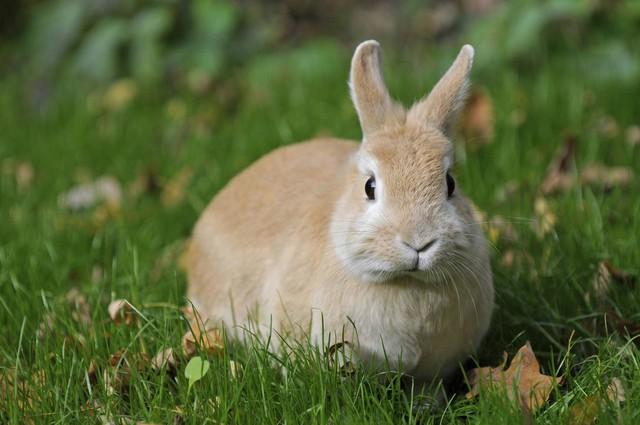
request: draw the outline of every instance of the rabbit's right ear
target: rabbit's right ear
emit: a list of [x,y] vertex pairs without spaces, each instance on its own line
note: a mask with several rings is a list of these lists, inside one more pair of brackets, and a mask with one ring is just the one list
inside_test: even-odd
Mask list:
[[386,124],[404,121],[405,112],[403,107],[392,100],[386,88],[380,71],[379,52],[379,43],[373,39],[362,43],[357,47],[352,59],[349,84],[351,91],[351,96],[359,118],[364,138],[376,131]]

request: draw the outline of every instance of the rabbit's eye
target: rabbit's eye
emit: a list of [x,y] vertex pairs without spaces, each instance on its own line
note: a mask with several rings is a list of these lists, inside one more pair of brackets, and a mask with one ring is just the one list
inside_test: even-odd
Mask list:
[[447,171],[446,175],[446,179],[448,195],[449,199],[452,196],[455,190],[455,181],[453,177]]
[[366,195],[369,200],[375,200],[375,194],[376,182],[375,177],[372,176],[366,181],[365,186],[365,191]]

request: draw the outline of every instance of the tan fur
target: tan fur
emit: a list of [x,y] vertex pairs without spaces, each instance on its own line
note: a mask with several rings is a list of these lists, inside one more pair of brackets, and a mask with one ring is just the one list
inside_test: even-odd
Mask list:
[[[223,324],[241,339],[243,326],[266,333],[272,330],[299,338],[309,336],[319,347],[341,338],[354,342],[359,359],[374,368],[381,367],[386,356],[393,366],[401,363],[406,372],[424,380],[448,373],[477,347],[488,327],[493,305],[493,288],[486,243],[467,202],[459,190],[448,200],[445,174],[452,161],[451,141],[445,136],[463,97],[474,51],[466,45],[450,69],[427,97],[407,112],[389,97],[378,67],[378,42],[371,41],[360,44],[353,57],[350,86],[363,131],[363,144],[337,139],[320,139],[281,148],[267,155],[237,176],[212,200],[195,227],[187,256],[188,296],[204,316]],[[378,184],[375,201],[366,200],[364,184],[374,173]],[[433,246],[421,254],[412,249],[436,238]]]

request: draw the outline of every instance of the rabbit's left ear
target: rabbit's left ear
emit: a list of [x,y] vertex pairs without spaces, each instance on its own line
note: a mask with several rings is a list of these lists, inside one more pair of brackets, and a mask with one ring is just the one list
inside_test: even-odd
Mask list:
[[473,61],[474,51],[472,45],[464,45],[454,62],[445,74],[426,97],[412,107],[407,116],[407,121],[412,121],[416,123],[427,123],[435,126],[442,130],[446,135],[450,136],[452,126],[460,109],[464,106],[469,84],[469,76]]

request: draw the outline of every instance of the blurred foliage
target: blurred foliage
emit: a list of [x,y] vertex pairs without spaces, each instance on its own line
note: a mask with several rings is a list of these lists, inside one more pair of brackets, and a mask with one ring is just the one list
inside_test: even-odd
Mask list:
[[479,50],[477,68],[488,72],[506,64],[520,67],[525,72],[533,72],[545,64],[550,54],[565,54],[580,66],[579,71],[594,79],[633,81],[639,74],[637,39],[640,26],[640,3],[636,0],[477,0],[378,2],[356,0],[316,2],[309,0],[287,0],[276,2],[265,0],[24,0],[12,3],[3,16],[5,22],[25,22],[20,32],[15,25],[5,25],[5,39],[0,50],[6,59],[1,69],[11,76],[17,70],[30,81],[47,82],[46,89],[59,77],[70,77],[75,81],[102,84],[124,77],[136,79],[139,84],[158,86],[166,81],[170,87],[183,84],[197,92],[206,92],[215,82],[232,79],[238,69],[249,63],[250,84],[264,84],[274,72],[315,73],[322,66],[334,66],[341,43],[346,53],[359,41],[370,37],[416,52],[469,41]]

